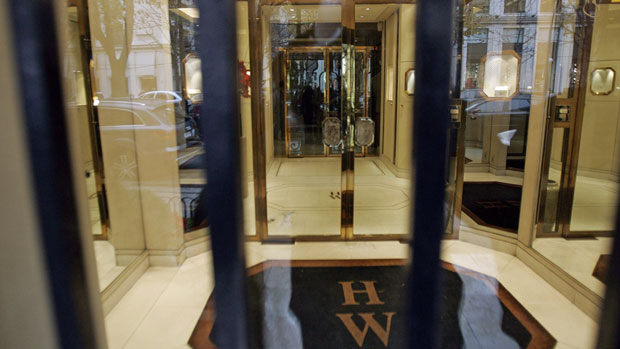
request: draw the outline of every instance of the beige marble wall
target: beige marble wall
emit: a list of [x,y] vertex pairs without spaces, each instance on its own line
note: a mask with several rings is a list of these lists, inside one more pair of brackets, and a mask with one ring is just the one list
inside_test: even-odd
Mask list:
[[397,82],[398,100],[398,104],[396,112],[396,145],[395,166],[400,170],[409,171],[411,167],[412,133],[413,127],[413,104],[414,96],[410,96],[405,93],[406,84],[405,77],[406,71],[415,66],[415,15],[416,5],[410,4],[402,4],[399,12],[398,57],[398,77]]
[[395,139],[397,91],[397,47],[398,13],[397,11],[387,19],[385,27],[384,48],[384,71],[383,106],[382,129],[382,149],[381,153],[389,162],[394,163],[395,157]]
[[[578,174],[591,177],[619,180],[620,172],[620,80],[617,76],[620,72],[620,33],[618,28],[620,23],[620,6],[608,4],[601,4],[597,12],[594,24],[593,36],[589,66],[588,87],[584,113],[578,164]],[[616,71],[616,78],[613,92],[609,95],[596,96],[590,92],[591,72],[597,68],[605,68],[610,67]]]

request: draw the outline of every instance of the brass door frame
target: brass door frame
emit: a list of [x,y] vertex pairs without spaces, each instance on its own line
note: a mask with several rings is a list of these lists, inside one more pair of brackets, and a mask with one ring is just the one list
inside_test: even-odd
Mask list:
[[[582,32],[578,39],[574,41],[573,61],[578,72],[573,76],[576,80],[569,93],[569,97],[560,99],[555,97],[549,97],[547,123],[545,131],[545,140],[543,154],[537,217],[536,237],[557,237],[574,238],[596,236],[610,236],[613,232],[603,231],[570,231],[570,225],[576,184],[581,137],[584,117],[585,101],[588,90],[587,86],[589,75],[589,64],[594,22],[593,18],[582,15],[576,19],[581,20]],[[556,230],[552,233],[544,233],[544,218],[547,190],[546,184],[548,180],[550,168],[552,138],[555,129],[564,129],[564,136],[562,150],[562,164],[558,198],[558,205],[555,217]],[[568,121],[560,121],[556,120],[555,112],[558,105],[570,106],[570,112]]]
[[91,155],[93,160],[94,176],[95,180],[102,235],[93,235],[93,240],[108,240],[108,230],[110,225],[105,184],[104,165],[101,150],[101,142],[100,138],[98,113],[97,109],[94,105],[95,90],[94,71],[89,22],[88,7],[86,0],[76,0],[71,2],[70,6],[76,6],[79,32],[80,54],[80,59],[83,73],[84,89],[86,97],[86,107],[89,120],[89,137],[91,145]]
[[[284,48],[278,48],[283,56],[282,63],[282,70],[284,73],[285,84],[284,99],[284,114],[285,140],[285,154],[287,158],[337,157],[341,154],[330,154],[330,148],[324,145],[322,155],[318,155],[290,154],[290,147],[291,142],[290,129],[288,125],[288,110],[287,103],[290,84],[289,66],[290,62],[289,53],[323,53],[323,57],[325,69],[325,79],[324,83],[325,89],[323,102],[328,111],[323,112],[329,113],[329,102],[330,98],[328,84],[331,71],[331,54],[342,51],[340,46],[301,46],[300,47]],[[367,46],[357,46],[355,49],[356,53],[363,52],[364,56],[363,60],[364,64],[364,105],[363,116],[368,116],[369,110],[369,99],[370,95],[369,88],[369,77],[368,77],[370,53],[373,47]],[[368,153],[367,147],[362,147],[361,153],[357,153],[355,157],[365,157]]]

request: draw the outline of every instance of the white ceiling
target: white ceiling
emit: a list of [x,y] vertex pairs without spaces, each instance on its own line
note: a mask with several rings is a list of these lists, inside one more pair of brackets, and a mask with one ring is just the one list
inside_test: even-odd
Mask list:
[[[341,5],[276,5],[278,6],[264,5],[263,10],[265,17],[269,19],[271,23],[337,23],[341,22]],[[385,20],[398,9],[399,5],[395,4],[374,4],[370,5],[355,5],[355,12],[356,22],[368,22],[373,23]]]

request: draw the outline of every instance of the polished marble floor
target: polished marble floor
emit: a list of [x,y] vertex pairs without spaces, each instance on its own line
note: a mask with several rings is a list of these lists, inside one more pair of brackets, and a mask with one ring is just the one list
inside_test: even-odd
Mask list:
[[606,254],[611,254],[612,244],[612,238],[602,238],[592,239],[583,239],[567,240],[563,238],[542,238],[536,239],[533,243],[533,248],[539,252],[552,262],[561,268],[578,281],[602,297],[604,296],[605,286],[601,281],[592,275],[596,265],[601,255]]
[[116,257],[114,247],[107,241],[94,241],[94,249],[96,260],[100,291],[103,291],[127,266],[118,266],[116,262]]
[[[314,158],[292,159],[279,158],[274,160],[267,173],[267,196],[269,231],[271,235],[340,235],[340,220],[341,162],[339,158]],[[356,228],[356,234],[407,234],[410,205],[409,179],[397,178],[378,158],[368,157],[355,159],[354,224]],[[254,222],[254,198],[251,189],[244,201],[245,222]],[[255,227],[251,224],[245,225],[246,235],[255,235]],[[254,184],[250,182],[247,187],[252,188]]]
[[[190,336],[213,288],[213,277],[210,251],[188,259],[179,267],[151,267],[146,272],[105,318],[109,348],[186,348]],[[492,276],[498,280],[558,341],[556,348],[593,348],[598,325],[519,260],[513,256],[459,241],[450,240],[442,243],[442,259],[453,264]],[[408,246],[397,242],[320,242],[316,243],[297,243],[293,245],[262,245],[258,243],[246,243],[246,261],[249,266],[271,259],[371,259],[404,258],[408,257]]]

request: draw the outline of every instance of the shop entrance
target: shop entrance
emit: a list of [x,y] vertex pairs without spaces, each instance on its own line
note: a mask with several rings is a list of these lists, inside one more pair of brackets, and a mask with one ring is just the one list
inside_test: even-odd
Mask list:
[[[565,16],[566,9],[558,9],[558,28],[553,49],[553,74],[550,80],[550,92],[545,130],[538,214],[537,237],[590,238],[612,236],[615,228],[619,185],[617,156],[619,135],[616,120],[620,109],[614,101],[618,100],[616,83],[620,52],[617,48],[605,53],[599,48],[606,46],[604,38],[615,36],[604,24],[613,19],[615,9],[609,3],[595,8],[585,6],[572,17]],[[568,70],[561,67],[570,65],[572,69]]]
[[[281,48],[282,61],[285,85],[285,103],[283,103],[283,121],[286,132],[286,157],[337,156],[342,153],[342,145],[328,146],[323,141],[323,122],[328,117],[339,117],[341,98],[342,55],[340,47],[316,47]],[[355,47],[355,88],[353,101],[355,117],[369,117],[370,82],[371,54],[372,48],[367,46]],[[364,156],[368,154],[368,146],[355,146],[355,156]]]

